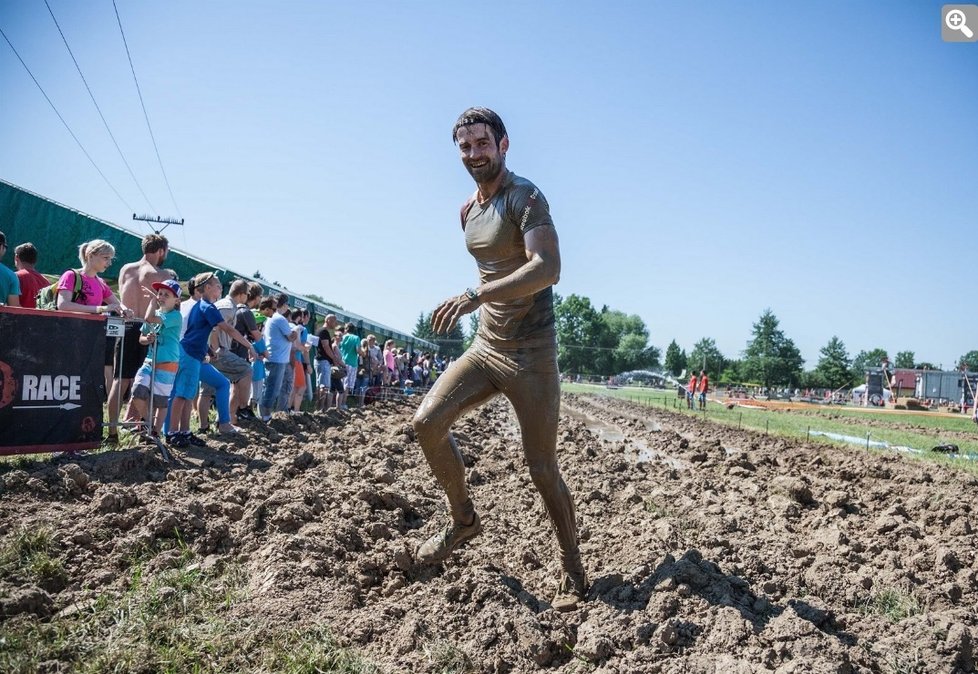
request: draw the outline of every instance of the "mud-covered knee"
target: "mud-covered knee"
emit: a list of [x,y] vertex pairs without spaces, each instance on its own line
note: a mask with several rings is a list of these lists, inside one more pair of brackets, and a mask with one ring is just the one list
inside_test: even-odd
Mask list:
[[412,425],[418,442],[423,445],[435,439],[441,435],[440,426],[437,422],[435,417],[420,408],[415,414],[412,420]]
[[529,462],[528,467],[531,478],[536,485],[552,485],[559,480],[560,476],[558,468],[555,462]]

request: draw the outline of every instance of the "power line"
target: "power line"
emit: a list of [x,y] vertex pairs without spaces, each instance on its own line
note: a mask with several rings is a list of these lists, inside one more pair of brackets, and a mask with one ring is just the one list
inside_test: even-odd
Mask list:
[[173,204],[178,214],[183,217],[181,212],[176,202],[166,173],[161,158],[156,140],[152,130],[145,104],[143,99],[128,46],[115,0],[112,0],[114,9],[133,76],[138,95],[145,119],[163,177]]
[[0,29],[0,33],[3,37],[45,98],[65,127],[68,132],[105,182],[113,192],[126,207],[128,211],[134,210],[111,183],[79,140],[56,107],[46,93],[40,84],[2,29]]
[[58,22],[47,0],[44,0],[51,16],[62,38],[67,50],[73,61],[79,74],[104,125],[107,132],[134,182],[148,205],[152,211],[157,212],[155,208],[138,181],[129,163],[126,159],[99,106],[76,59]]

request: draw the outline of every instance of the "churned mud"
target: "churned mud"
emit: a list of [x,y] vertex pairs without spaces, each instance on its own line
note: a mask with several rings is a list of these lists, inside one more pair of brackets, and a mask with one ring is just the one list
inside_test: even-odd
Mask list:
[[206,568],[237,568],[245,590],[226,610],[270,626],[327,626],[338,639],[385,672],[974,672],[978,625],[975,539],[978,480],[970,474],[911,459],[768,437],[621,401],[565,396],[558,442],[561,467],[576,502],[582,550],[591,583],[588,601],[575,613],[560,614],[548,606],[557,582],[556,540],[522,460],[515,416],[502,399],[466,416],[455,429],[484,531],[441,566],[419,567],[413,560],[414,548],[447,521],[446,505],[410,429],[413,405],[383,402],[351,413],[283,418],[233,441],[179,455],[176,465],[165,465],[151,448],[39,462],[0,474],[0,537],[5,543],[25,530],[49,529],[64,575],[40,584],[24,573],[6,572],[0,579],[0,634],[8,620],[59,621],[104,596],[124,594],[135,558],[148,576],[170,566],[180,547],[189,548]]

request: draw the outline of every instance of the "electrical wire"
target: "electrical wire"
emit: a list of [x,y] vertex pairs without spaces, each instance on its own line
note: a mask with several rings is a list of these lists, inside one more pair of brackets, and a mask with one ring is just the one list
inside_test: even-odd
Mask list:
[[68,132],[78,145],[86,157],[112,191],[126,207],[130,213],[133,209],[112,184],[85,148],[46,93],[43,88],[19,54],[6,34],[0,28],[0,33],[12,50],[44,97],[60,120]]
[[152,211],[157,214],[159,213],[153,205],[137,179],[129,163],[126,159],[114,135],[111,130],[103,113],[95,98],[93,93],[67,41],[66,37],[59,24],[48,1],[44,0],[46,6],[62,38],[66,48],[75,65],[78,72],[102,121],[105,128],[135,184]]
[[152,129],[144,101],[135,71],[127,41],[125,36],[120,17],[115,0],[112,0],[113,7],[115,12],[132,73],[137,92],[157,158],[166,185],[172,202],[179,216],[182,218],[183,216],[175,200],[172,189],[163,165],[155,136]]

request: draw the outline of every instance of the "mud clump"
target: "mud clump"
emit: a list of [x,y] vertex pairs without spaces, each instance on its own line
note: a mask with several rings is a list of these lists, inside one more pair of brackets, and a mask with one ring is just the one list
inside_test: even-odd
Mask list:
[[[566,395],[557,444],[561,469],[575,500],[583,555],[591,583],[587,600],[576,613],[560,614],[549,605],[558,581],[556,540],[522,457],[519,429],[511,409],[502,399],[464,416],[455,433],[484,531],[440,566],[418,566],[413,555],[419,544],[449,521],[446,504],[410,428],[414,405],[384,402],[346,413],[278,418],[218,447],[178,452],[175,464],[164,464],[150,448],[36,462],[0,474],[0,619],[59,624],[106,596],[125,596],[136,572],[151,580],[175,572],[236,574],[240,586],[223,619],[259,619],[265,630],[326,625],[337,639],[385,672],[791,672],[966,672],[974,669],[978,621],[974,609],[978,582],[973,535],[978,519],[971,502],[960,499],[974,478],[935,464],[800,443],[712,425],[699,419],[622,402]],[[43,559],[25,541],[24,531],[49,531]],[[167,584],[158,601],[178,601],[181,590]],[[44,666],[70,670],[72,653]]]

